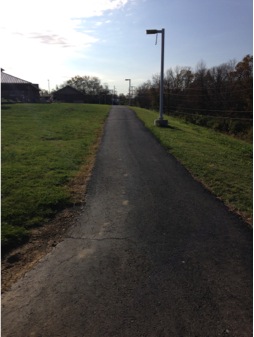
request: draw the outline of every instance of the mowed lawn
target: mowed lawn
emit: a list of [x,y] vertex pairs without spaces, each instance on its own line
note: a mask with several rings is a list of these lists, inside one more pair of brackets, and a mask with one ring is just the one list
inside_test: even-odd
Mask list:
[[95,145],[101,135],[104,123],[111,107],[104,105],[66,104],[11,104],[2,106],[2,186],[2,246],[4,250],[25,240],[29,234],[29,228],[39,225],[51,218],[57,211],[73,203],[70,184],[83,166],[89,165],[89,161],[96,151]]
[[239,214],[247,221],[251,223],[252,219],[253,193],[253,145],[248,143],[206,128],[191,124],[175,118],[165,116],[169,121],[169,128],[160,128],[153,125],[154,120],[158,118],[158,113],[139,108],[133,108],[139,118],[143,121],[145,125],[155,136],[167,150],[171,153],[190,171],[194,178],[203,183],[206,187],[226,204],[230,209]]

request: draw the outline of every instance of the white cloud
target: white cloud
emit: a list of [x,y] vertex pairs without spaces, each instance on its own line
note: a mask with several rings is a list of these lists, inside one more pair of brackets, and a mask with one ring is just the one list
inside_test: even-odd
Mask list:
[[59,0],[45,0],[38,4],[38,2],[34,0],[11,0],[3,2],[1,10],[2,14],[1,21],[1,27],[8,27],[17,32],[21,32],[25,33],[34,31],[57,30],[65,31],[67,29],[74,29],[78,22],[78,20],[72,20],[76,19],[96,17],[100,17],[107,11],[112,11],[120,8],[126,5],[129,0],[72,0],[71,2]]
[[97,25],[101,25],[110,22],[103,20],[102,15],[124,7],[131,0],[72,0],[71,2],[59,0],[45,0],[39,3],[34,0],[8,0],[3,3],[1,7],[1,16],[0,21],[2,53],[1,54],[2,67],[15,76],[21,76],[25,79],[36,82],[36,78],[47,78],[49,74],[63,78],[68,77],[71,73],[66,71],[69,61],[81,57],[86,59],[86,54],[91,46],[95,43],[99,41],[90,27],[86,27],[86,21],[90,18],[97,18]]
[[[59,47],[71,47],[75,49],[81,49],[91,45],[99,40],[94,37],[92,32],[87,31],[84,23],[86,19],[93,17],[101,17],[105,12],[115,10],[125,6],[129,0],[72,0],[71,2],[59,0],[45,0],[39,4],[34,0],[10,0],[3,3],[1,9],[1,22],[0,27],[2,31],[2,37],[9,48],[7,51],[13,49],[16,44],[18,39],[27,39],[31,45],[37,45],[36,41],[43,44],[55,45]],[[97,26],[102,25],[105,20],[98,20]]]

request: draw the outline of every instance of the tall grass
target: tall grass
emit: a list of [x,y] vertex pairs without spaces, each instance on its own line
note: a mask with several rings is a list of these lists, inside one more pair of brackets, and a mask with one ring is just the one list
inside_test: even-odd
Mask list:
[[30,227],[40,225],[61,209],[71,204],[71,194],[68,184],[78,172],[81,165],[85,165],[88,157],[92,154],[94,145],[100,134],[106,117],[109,111],[109,106],[77,104],[16,104],[14,105],[2,105],[2,245],[4,249],[23,241],[28,237]]
[[169,119],[169,128],[158,128],[153,125],[154,119],[158,119],[158,114],[141,108],[133,108],[139,118],[143,121],[145,125],[157,138],[167,150],[171,153],[191,172],[194,177],[200,181],[229,207],[236,212],[241,214],[247,222],[251,222],[252,218],[252,201],[253,193],[252,189],[253,183],[253,146],[245,141],[239,140],[212,130],[185,122],[176,118],[164,117]]

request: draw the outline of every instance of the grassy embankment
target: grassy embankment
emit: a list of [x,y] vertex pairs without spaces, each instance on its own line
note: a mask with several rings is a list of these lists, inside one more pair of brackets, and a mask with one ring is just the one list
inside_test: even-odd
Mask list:
[[217,196],[232,210],[240,214],[250,223],[252,219],[252,199],[253,195],[252,188],[253,145],[248,143],[206,128],[184,122],[175,118],[164,117],[169,119],[169,128],[158,128],[153,125],[154,119],[158,119],[158,113],[139,108],[133,108],[137,115],[144,123],[147,128],[152,132],[165,148],[177,158],[191,173],[196,179],[200,181],[211,191]]
[[76,177],[90,165],[96,151],[96,144],[100,136],[104,122],[109,110],[109,106],[76,104],[15,104],[2,106],[2,246],[3,250],[16,245],[27,239],[29,235],[29,228],[40,225],[49,219],[59,210],[73,203],[72,182]]

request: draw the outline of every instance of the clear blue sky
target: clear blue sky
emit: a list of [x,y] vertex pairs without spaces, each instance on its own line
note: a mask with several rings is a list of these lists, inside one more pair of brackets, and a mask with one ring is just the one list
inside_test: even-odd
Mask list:
[[2,3],[0,23],[2,43],[1,58],[1,66],[7,73],[38,84],[43,89],[51,89],[76,75],[89,75],[99,77],[102,83],[107,83],[112,90],[114,85],[118,93],[128,93],[128,83],[124,78],[130,78],[134,87],[150,79],[155,74],[160,73],[160,60],[161,42],[159,33],[157,46],[155,43],[155,35],[146,35],[146,29],[158,29],[165,28],[165,70],[179,66],[190,66],[195,70],[196,65],[202,60],[208,67],[216,66],[233,59],[239,61],[247,54],[253,54],[253,7],[252,0],[76,0],[69,1],[47,0],[40,2],[32,0],[10,0]]

